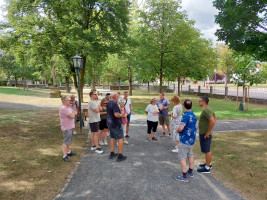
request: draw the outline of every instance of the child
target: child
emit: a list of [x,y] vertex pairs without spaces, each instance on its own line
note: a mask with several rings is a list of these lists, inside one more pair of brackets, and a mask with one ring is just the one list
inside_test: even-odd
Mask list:
[[126,112],[126,108],[124,107],[125,105],[125,101],[121,99],[120,101],[119,99],[119,105],[121,113],[124,117],[122,117],[122,127],[124,135],[124,144],[128,144],[128,140],[127,142],[125,135],[126,137],[126,133],[127,117],[128,113]]

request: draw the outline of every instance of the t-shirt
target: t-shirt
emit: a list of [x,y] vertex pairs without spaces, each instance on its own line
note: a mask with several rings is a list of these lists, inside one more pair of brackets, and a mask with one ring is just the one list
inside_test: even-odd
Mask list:
[[89,100],[88,105],[88,113],[89,123],[93,123],[101,121],[100,117],[100,113],[95,112],[94,109],[98,108],[99,104],[100,103],[95,100],[93,101],[94,100]]
[[73,101],[69,100],[71,101],[69,102],[70,106],[68,107],[70,107],[75,111],[77,112],[78,105],[78,101],[77,100]]
[[[123,117],[121,118],[122,120],[122,125],[123,125],[127,124],[127,120],[128,122],[127,117]],[[126,110],[126,108],[124,107],[122,108],[120,108],[121,114],[123,114],[123,115],[127,113]]]
[[[199,134],[204,135],[205,135],[208,129],[209,123],[210,123],[209,120],[211,117],[215,116],[215,114],[211,108],[210,107],[206,107],[202,112],[200,116],[199,125]],[[212,134],[211,132],[210,135]]]
[[173,108],[172,115],[178,119],[174,119],[177,121],[181,121],[183,109],[181,104],[177,105],[176,104]]
[[[159,99],[156,104],[158,107],[158,108],[162,108],[170,105],[169,101],[167,101],[169,100],[164,98],[161,100]],[[165,109],[161,111],[159,111],[159,116],[166,117],[164,116],[169,116],[168,113],[169,109]]]
[[122,99],[126,101],[125,105],[126,111],[129,115],[131,112],[130,107],[131,103],[131,99],[129,98],[126,99],[128,100]]
[[148,112],[147,116],[147,120],[150,121],[157,122],[158,120],[158,115],[159,111],[157,105],[154,105],[150,104],[146,107],[145,111]]
[[69,115],[73,112],[72,108],[68,106],[62,105],[59,110],[59,115],[60,119],[61,129],[62,131],[70,129],[73,129],[75,127],[73,118],[69,118],[68,115]]
[[188,145],[193,145],[195,143],[196,135],[196,128],[197,118],[193,112],[194,111],[186,111],[185,110],[184,115],[181,120],[181,124],[185,125],[183,131],[179,133],[179,138],[181,143]]
[[110,100],[107,105],[107,121],[108,127],[121,126],[122,122],[122,119],[120,118],[115,117],[114,114],[115,113],[121,113],[118,105],[114,100]]

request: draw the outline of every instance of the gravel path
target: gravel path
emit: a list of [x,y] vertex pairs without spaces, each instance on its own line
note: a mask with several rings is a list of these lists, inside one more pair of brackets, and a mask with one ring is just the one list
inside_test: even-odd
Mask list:
[[[139,199],[143,200],[182,199],[208,200],[221,199],[242,199],[238,194],[224,187],[222,183],[213,178],[212,174],[201,174],[195,173],[194,178],[190,178],[188,183],[175,181],[173,178],[182,172],[178,161],[177,155],[170,151],[174,145],[173,141],[166,137],[162,138],[158,137],[159,142],[148,142],[145,140],[146,134],[146,120],[143,116],[137,115],[133,115],[131,125],[129,144],[124,146],[124,154],[128,157],[126,161],[118,163],[114,160],[109,160],[109,146],[103,146],[104,153],[100,155],[88,150],[88,153],[82,158],[73,175],[64,188],[61,193],[56,199],[61,200],[79,199],[102,200],[130,200]],[[159,129],[158,134],[162,133]]]

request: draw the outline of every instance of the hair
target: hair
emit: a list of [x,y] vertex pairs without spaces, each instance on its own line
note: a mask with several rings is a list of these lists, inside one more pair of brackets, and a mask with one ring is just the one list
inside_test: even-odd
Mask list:
[[126,93],[128,93],[128,91],[124,91],[124,95]]
[[68,97],[67,96],[63,96],[62,98],[61,96],[61,101],[64,102]]
[[175,104],[179,104],[181,101],[180,97],[176,96],[173,96],[171,99],[171,101]]
[[95,91],[91,91],[89,94],[90,98],[92,95],[96,90]]
[[151,101],[151,105],[153,101],[157,99],[156,98],[152,98]]
[[106,96],[110,96],[110,93],[106,93]]
[[118,91],[117,94],[120,95],[120,91]]
[[208,106],[209,100],[209,98],[205,96],[202,96],[200,97],[202,101],[204,101]]
[[192,101],[188,99],[187,98],[184,102],[184,107],[189,110],[192,108]]
[[116,95],[119,95],[115,92],[111,94],[111,97],[113,100]]
[[107,102],[106,98],[103,98],[101,101],[100,106],[103,107],[105,102]]
[[160,94],[158,95],[162,94],[164,97],[164,93],[158,93]]
[[75,95],[73,93],[70,97],[70,98],[73,97],[75,98]]

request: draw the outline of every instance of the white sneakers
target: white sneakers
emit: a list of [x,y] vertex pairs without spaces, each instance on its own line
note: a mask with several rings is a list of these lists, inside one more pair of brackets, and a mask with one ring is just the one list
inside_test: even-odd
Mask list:
[[107,146],[108,144],[108,142],[106,141],[104,141],[104,145]]
[[126,144],[129,144],[127,140],[126,140],[122,143]]
[[174,153],[178,153],[178,148],[177,150],[176,148],[171,151]]
[[104,145],[104,142],[103,141],[99,141],[99,145]]
[[102,152],[104,151],[99,148],[98,147],[95,151],[96,153],[100,154],[104,153]]
[[93,151],[96,150],[96,147],[91,147],[92,152]]

